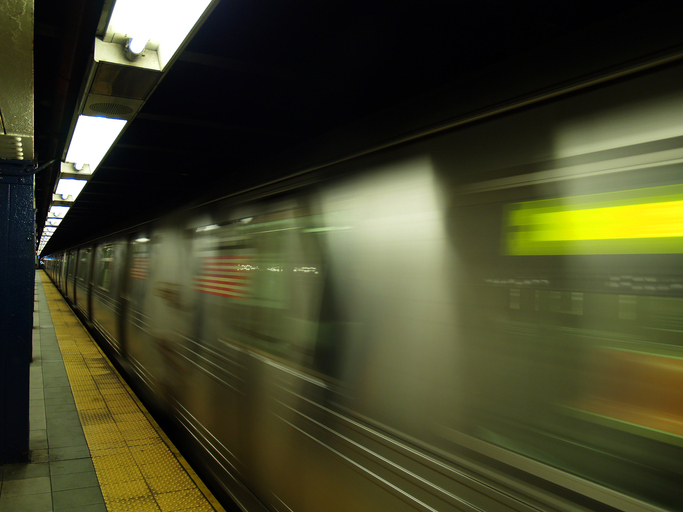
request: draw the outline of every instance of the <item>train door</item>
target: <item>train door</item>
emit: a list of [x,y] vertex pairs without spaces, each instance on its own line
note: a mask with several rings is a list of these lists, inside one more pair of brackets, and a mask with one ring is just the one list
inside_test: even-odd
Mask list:
[[[196,271],[195,286],[205,317],[201,342],[230,361],[234,389],[215,386],[208,395],[217,403],[229,403],[234,414],[218,416],[210,420],[217,436],[239,460],[235,465],[253,482],[266,482],[265,487],[281,496],[294,493],[299,484],[288,477],[294,474],[291,464],[304,466],[313,461],[296,450],[305,443],[287,421],[293,420],[291,411],[300,406],[300,400],[324,400],[328,388],[324,382],[327,372],[334,373],[332,331],[326,328],[333,319],[329,309],[323,314],[324,256],[316,218],[300,198],[279,199],[268,205],[253,205],[251,215],[196,229],[193,251]],[[273,500],[270,493],[260,497],[267,501]]]
[[162,398],[174,408],[181,408],[187,404],[188,379],[187,362],[184,357],[188,347],[194,336],[190,333],[197,314],[194,298],[190,252],[191,233],[187,228],[187,218],[178,216],[170,219],[153,233],[149,255],[154,264],[150,277],[152,293],[147,297],[145,306],[149,312],[151,323],[151,330],[155,351],[155,362],[160,371],[157,378]]
[[68,279],[69,254],[67,250],[63,255],[62,277],[61,282],[61,286],[60,287],[65,299],[67,295]]
[[77,250],[73,250],[68,252],[68,259],[66,280],[65,287],[65,292],[67,297],[75,304],[75,280],[77,261]]
[[148,229],[134,233],[128,240],[126,269],[124,272],[122,290],[122,336],[125,341],[125,348],[127,360],[130,364],[133,372],[146,387],[152,399],[159,400],[158,386],[159,365],[154,353],[153,338],[151,334],[152,327],[147,303],[151,294],[150,284],[151,266],[150,262],[151,238]]
[[138,272],[138,267],[135,267],[134,246],[145,243],[150,240],[147,237],[132,235],[127,238],[126,243],[121,243],[119,249],[119,255],[121,263],[121,267],[118,271],[120,286],[120,304],[119,327],[121,350],[124,359],[130,360],[130,339],[128,327],[130,323],[129,317],[131,313],[132,287],[133,276],[142,276]]
[[88,319],[90,314],[89,301],[89,283],[91,279],[90,273],[91,271],[92,247],[81,248],[78,252],[78,263],[76,272],[75,295],[76,306]]
[[88,310],[87,318],[89,322],[92,322],[93,300],[93,285],[94,275],[95,253],[95,245],[93,245],[90,250],[90,253],[88,267],[88,278],[86,283],[87,297],[87,312]]
[[55,263],[55,272],[53,277],[55,285],[59,288],[61,288],[61,278],[63,270],[63,256],[64,255],[60,254],[56,256]]
[[68,261],[68,253],[61,253],[59,256],[59,268],[58,283],[58,287],[62,292],[62,293],[66,294],[66,276]]
[[121,353],[121,333],[119,328],[120,320],[120,298],[122,261],[125,244],[122,240],[109,240],[97,246],[94,253],[92,299],[92,321],[106,338],[108,342],[116,352]]
[[78,289],[78,277],[80,262],[80,249],[75,249],[73,253],[74,255],[74,264],[72,285],[71,296],[73,302],[72,306],[76,309],[78,305],[77,301]]

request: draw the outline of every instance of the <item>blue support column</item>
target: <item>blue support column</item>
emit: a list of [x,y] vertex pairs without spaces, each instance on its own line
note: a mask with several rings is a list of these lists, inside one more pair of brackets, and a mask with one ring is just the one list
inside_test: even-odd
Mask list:
[[29,393],[33,322],[35,237],[33,194],[33,174],[24,175],[5,171],[9,168],[0,160],[0,464],[27,461],[29,456]]

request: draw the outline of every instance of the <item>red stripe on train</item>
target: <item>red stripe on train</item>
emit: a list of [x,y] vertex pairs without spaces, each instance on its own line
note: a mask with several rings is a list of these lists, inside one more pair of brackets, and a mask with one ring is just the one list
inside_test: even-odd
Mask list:
[[244,288],[240,288],[225,286],[214,286],[203,284],[195,286],[195,290],[200,291],[204,291],[204,288],[211,289],[229,291],[244,293],[248,291]]

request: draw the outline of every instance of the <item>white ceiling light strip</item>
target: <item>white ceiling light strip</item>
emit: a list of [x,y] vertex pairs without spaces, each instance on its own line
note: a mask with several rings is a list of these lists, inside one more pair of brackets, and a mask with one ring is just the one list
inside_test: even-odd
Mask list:
[[89,165],[92,173],[96,170],[102,160],[116,140],[126,124],[126,120],[91,116],[79,115],[66,157],[66,162]]
[[161,70],[168,64],[195,26],[213,0],[117,0],[114,7],[106,32],[105,41],[124,44],[127,39],[133,39],[137,44],[139,40],[146,44],[146,48],[156,50]]

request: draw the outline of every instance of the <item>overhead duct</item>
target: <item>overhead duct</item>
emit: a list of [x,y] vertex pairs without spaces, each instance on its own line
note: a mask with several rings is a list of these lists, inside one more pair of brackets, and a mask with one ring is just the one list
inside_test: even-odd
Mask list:
[[[132,121],[153,91],[162,75],[155,50],[145,50],[140,59],[133,61],[126,59],[124,46],[114,43],[107,43],[96,37],[90,66],[80,104],[75,113],[69,137],[70,142],[79,115],[96,116]],[[68,146],[64,148],[63,159],[66,158]]]

